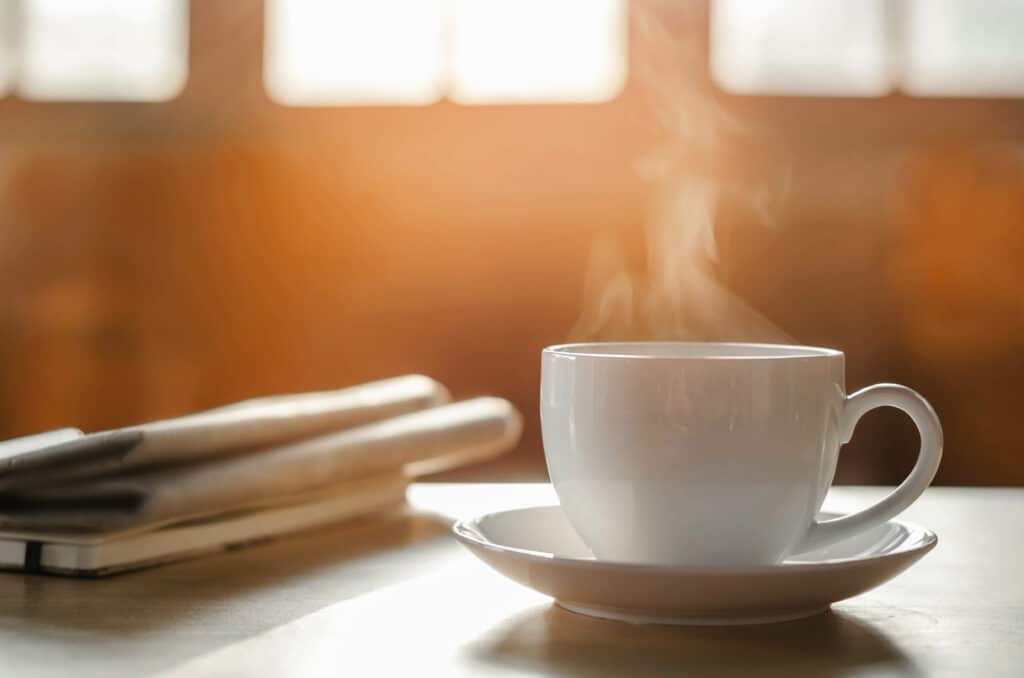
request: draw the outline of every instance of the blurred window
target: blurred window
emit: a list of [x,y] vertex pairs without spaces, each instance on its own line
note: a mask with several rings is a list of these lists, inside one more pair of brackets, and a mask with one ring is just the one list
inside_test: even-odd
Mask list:
[[188,69],[188,0],[22,0],[19,7],[17,70],[12,77],[19,96],[34,100],[87,100],[162,101],[174,98],[184,85]]
[[282,104],[299,105],[429,104],[445,96],[461,104],[515,103],[596,102],[612,99],[623,86],[626,72],[626,0],[267,0],[265,82],[271,97]]
[[281,103],[294,105],[377,104],[430,104],[442,96],[442,76],[444,17],[442,0],[267,0],[265,63],[265,83],[271,97]]
[[555,102],[591,102],[612,99],[621,88],[625,79],[625,3],[620,0],[456,0],[452,36],[450,97],[460,103]]
[[884,37],[884,0],[715,0],[712,9],[711,35],[713,76],[724,89],[740,94],[773,93],[812,95],[878,96],[886,93],[890,86]]
[[0,0],[0,96],[4,95],[10,90],[12,83],[15,54],[14,49],[15,25],[13,19],[13,4],[6,0]]
[[908,0],[906,44],[906,65],[901,84],[908,93],[926,96],[1024,96],[1024,3],[1019,0]]
[[1024,51],[1019,43],[1024,33],[1024,3],[1019,0],[858,0],[712,0],[711,23],[711,69],[715,81],[726,90],[739,94],[818,96],[881,96],[896,88],[917,96],[1024,96]]

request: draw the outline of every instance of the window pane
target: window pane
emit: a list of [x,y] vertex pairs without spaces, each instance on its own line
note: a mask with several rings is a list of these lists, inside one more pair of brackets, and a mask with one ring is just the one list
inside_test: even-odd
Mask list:
[[12,84],[14,57],[13,42],[15,26],[13,20],[13,12],[14,6],[11,0],[0,0],[0,98],[10,90]]
[[440,99],[442,78],[443,0],[267,0],[265,83],[271,97],[281,103],[299,105],[426,104]]
[[1019,96],[1024,92],[1024,4],[1018,0],[908,0],[905,71],[902,85],[908,93],[920,95],[958,96]]
[[26,0],[23,4],[20,62],[17,87],[20,94],[29,99],[56,100],[113,100],[158,101],[173,98],[185,84],[188,66],[188,0]]
[[452,55],[451,99],[463,103],[539,102],[596,102],[610,99],[619,92],[626,78],[626,0],[455,0]]
[[740,94],[766,94],[872,96],[885,94],[890,89],[890,73],[885,44],[885,0],[714,0],[712,7],[711,56],[713,78],[725,89]]

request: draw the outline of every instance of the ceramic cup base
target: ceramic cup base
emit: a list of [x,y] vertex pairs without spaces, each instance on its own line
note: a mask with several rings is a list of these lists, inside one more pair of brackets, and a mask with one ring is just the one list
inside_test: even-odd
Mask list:
[[827,607],[782,611],[769,614],[750,615],[739,613],[732,615],[700,616],[684,616],[637,614],[628,611],[609,609],[556,601],[558,606],[572,613],[607,620],[639,625],[706,626],[735,626],[768,624],[792,621],[824,613],[830,608]]

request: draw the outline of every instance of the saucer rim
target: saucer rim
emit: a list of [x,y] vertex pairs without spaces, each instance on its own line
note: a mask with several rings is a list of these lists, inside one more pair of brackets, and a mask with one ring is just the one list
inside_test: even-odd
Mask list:
[[921,536],[910,546],[900,545],[893,550],[882,554],[786,564],[739,566],[699,566],[654,564],[623,561],[577,558],[499,544],[485,538],[479,530],[473,529],[472,525],[490,517],[540,508],[560,508],[559,504],[545,504],[489,512],[470,518],[457,520],[452,527],[452,533],[459,542],[470,548],[478,548],[500,555],[513,557],[530,562],[559,563],[576,567],[623,569],[652,574],[661,573],[704,575],[730,575],[745,576],[790,573],[819,570],[823,568],[848,569],[885,560],[901,558],[913,554],[924,555],[938,545],[938,535],[933,531],[919,524],[897,518],[890,519],[884,523],[902,526],[912,534]]

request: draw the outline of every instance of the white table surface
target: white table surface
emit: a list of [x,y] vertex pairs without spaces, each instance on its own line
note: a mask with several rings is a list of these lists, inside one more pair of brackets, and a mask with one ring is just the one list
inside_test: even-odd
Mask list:
[[[832,613],[784,624],[735,628],[686,628],[633,626],[581,617],[554,607],[548,598],[503,579],[469,554],[448,535],[451,518],[552,501],[549,486],[512,484],[418,485],[409,488],[410,509],[225,554],[97,581],[0,574],[0,675],[9,676],[276,676],[708,675],[855,676],[1024,676],[1024,489],[933,488],[903,516],[936,530],[940,544],[917,565],[876,590],[833,606]],[[827,505],[844,511],[877,499],[885,489],[843,487],[834,490]]]

